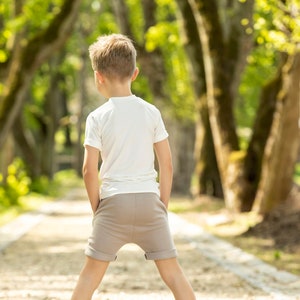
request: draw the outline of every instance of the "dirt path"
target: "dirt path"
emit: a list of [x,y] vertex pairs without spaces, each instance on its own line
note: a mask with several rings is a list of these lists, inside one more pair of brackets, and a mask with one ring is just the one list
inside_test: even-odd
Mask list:
[[[83,251],[91,228],[91,215],[89,206],[85,198],[85,192],[81,189],[71,191],[64,199],[49,207],[44,208],[43,212],[29,215],[26,220],[9,227],[0,229],[0,249],[3,248],[0,254],[0,299],[22,300],[20,299],[59,300],[69,299],[84,259]],[[179,255],[179,259],[197,294],[197,299],[300,299],[300,278],[284,272],[280,272],[233,247],[207,234],[199,227],[188,223],[175,215],[170,214],[170,221]],[[160,279],[153,262],[145,261],[142,250],[131,244],[121,249],[118,255],[118,260],[110,265],[99,292],[93,298],[100,300],[173,299],[169,292]],[[16,241],[7,246],[9,237],[13,236],[16,232]],[[24,228],[31,222],[33,228]],[[23,233],[23,229],[28,232],[20,238]]]

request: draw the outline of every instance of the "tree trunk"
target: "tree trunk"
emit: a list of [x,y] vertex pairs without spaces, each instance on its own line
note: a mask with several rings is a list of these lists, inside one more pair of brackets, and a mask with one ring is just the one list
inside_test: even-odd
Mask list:
[[186,52],[190,62],[190,67],[196,100],[197,114],[195,144],[195,172],[198,180],[197,193],[198,195],[203,194],[211,195],[219,198],[223,198],[223,194],[221,181],[216,159],[208,113],[206,90],[205,73],[202,55],[202,48],[196,21],[191,7],[187,1],[176,0],[181,16],[180,21],[182,24],[183,37],[182,38]]
[[196,167],[196,173],[198,181],[198,195],[209,195],[218,198],[223,199],[224,197],[221,179],[216,158],[215,151],[211,129],[209,121],[207,102],[206,98],[199,101],[200,108],[198,111],[198,115],[201,116],[201,120],[197,120],[196,129],[196,143],[195,147]]
[[246,64],[246,58],[251,49],[252,39],[241,24],[241,19],[248,18],[250,27],[253,8],[253,1],[239,2],[227,2],[225,14],[228,17],[222,18],[219,13],[219,8],[216,1],[193,0],[189,0],[198,28],[202,47],[207,93],[207,98],[209,117],[217,160],[222,182],[226,206],[232,210],[239,210],[242,202],[236,197],[241,177],[240,168],[242,160],[237,137],[233,111],[234,100],[237,93],[237,89],[241,72]]
[[14,140],[20,153],[20,155],[24,161],[26,165],[28,174],[31,178],[37,178],[41,173],[41,168],[39,159],[39,155],[37,153],[37,146],[34,138],[29,131],[24,125],[23,118],[16,118],[13,128],[13,132]]
[[241,188],[237,195],[241,200],[241,211],[251,211],[257,191],[259,182],[260,181],[263,158],[265,148],[271,129],[274,114],[276,105],[276,99],[278,94],[282,87],[282,73],[280,67],[275,78],[265,85],[262,89],[259,107],[258,106],[256,117],[253,128],[253,133],[246,152],[246,156],[241,166],[243,170],[242,173],[243,180],[241,183]]
[[254,209],[263,214],[270,212],[273,208],[286,199],[293,185],[293,174],[299,148],[299,129],[298,124],[299,120],[300,84],[300,53],[295,55],[289,56],[286,62],[282,68],[282,83],[281,88],[277,95],[275,111],[270,134],[266,145],[263,159],[261,180],[259,184],[259,189],[255,200]]
[[50,82],[48,90],[45,96],[45,101],[43,105],[43,109],[46,113],[42,117],[43,130],[42,127],[39,131],[40,135],[38,140],[39,146],[42,150],[42,154],[40,157],[41,170],[41,174],[47,176],[48,178],[52,178],[54,174],[55,170],[55,135],[59,127],[59,123],[61,119],[64,115],[64,104],[66,95],[64,90],[61,88],[61,84],[65,79],[64,75],[60,72],[59,67],[65,58],[65,53],[61,52],[51,58],[49,62],[50,72],[49,71]]

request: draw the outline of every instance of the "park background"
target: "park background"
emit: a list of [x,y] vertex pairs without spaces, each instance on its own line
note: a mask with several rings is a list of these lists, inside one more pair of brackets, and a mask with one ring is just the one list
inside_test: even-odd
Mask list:
[[[174,167],[173,202],[171,209],[193,219],[193,211],[203,212],[203,218],[193,220],[202,224],[207,212],[216,217],[212,231],[283,268],[300,274],[300,236],[299,190],[300,174],[299,140],[300,58],[300,3],[296,0],[201,0],[114,0],[110,1],[64,0],[3,0],[0,4],[0,209],[2,224],[16,214],[31,208],[47,196],[56,198],[62,186],[67,187],[69,180],[81,175],[84,127],[87,114],[106,100],[97,94],[88,55],[88,47],[99,35],[120,32],[133,39],[138,53],[139,78],[133,83],[133,93],[156,105],[161,111],[170,137]],[[231,230],[236,234],[227,234]]]

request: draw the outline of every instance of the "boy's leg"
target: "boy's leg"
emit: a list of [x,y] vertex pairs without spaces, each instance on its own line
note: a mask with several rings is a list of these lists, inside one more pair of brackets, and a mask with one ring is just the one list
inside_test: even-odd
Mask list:
[[94,292],[97,288],[101,282],[104,275],[108,267],[109,263],[108,261],[101,261],[93,259],[87,256],[85,264],[79,276],[79,278],[73,293],[71,300],[90,300],[92,297]]
[[178,262],[177,258],[169,258],[171,259],[156,260],[155,262],[160,274],[162,278],[166,284],[171,290],[176,300],[196,300],[196,298],[192,288],[181,268]]

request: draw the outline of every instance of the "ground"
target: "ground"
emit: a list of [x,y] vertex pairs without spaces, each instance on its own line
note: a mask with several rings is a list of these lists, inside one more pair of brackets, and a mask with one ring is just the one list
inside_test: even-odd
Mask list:
[[[0,299],[5,300],[62,300],[69,299],[84,260],[83,250],[91,228],[91,213],[84,189],[74,189],[68,195],[46,210],[30,214],[25,223],[31,221],[33,226],[22,237],[11,243],[0,252]],[[254,300],[288,299],[293,300],[300,299],[300,278],[275,270],[227,243],[217,239],[203,231],[201,227],[196,226],[174,214],[170,214],[170,222],[176,245],[179,252],[179,260],[185,272],[196,292],[197,299],[216,300],[243,299]],[[145,261],[142,250],[131,244],[123,248],[119,253],[117,261],[111,264],[99,290],[95,295],[94,300],[169,300],[173,299],[170,293],[161,280],[153,262]],[[205,215],[198,213],[197,220],[205,221],[220,219],[221,215]],[[0,231],[0,235],[5,241],[5,230]],[[14,227],[17,231],[24,225],[20,224]],[[185,215],[185,218],[193,219],[194,217]],[[8,235],[13,235],[11,227]]]
[[[225,239],[237,246],[256,255],[265,261],[279,268],[300,275],[300,190],[299,186],[295,186],[286,202],[278,207],[271,213],[263,218],[252,213],[241,214],[234,217],[234,220],[222,206],[215,205],[206,212],[202,213],[189,212],[182,214],[187,219],[204,227],[212,233]],[[204,202],[209,200],[204,198]],[[208,201],[217,201],[211,199]],[[206,204],[206,208],[210,205]]]

